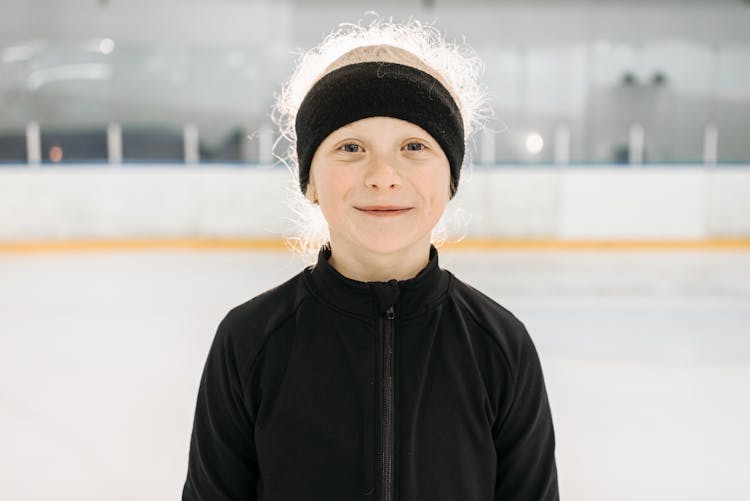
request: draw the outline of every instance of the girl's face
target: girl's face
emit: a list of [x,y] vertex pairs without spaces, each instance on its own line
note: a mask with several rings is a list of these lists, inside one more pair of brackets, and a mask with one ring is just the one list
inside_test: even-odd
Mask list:
[[332,247],[338,252],[383,254],[429,248],[432,231],[443,213],[450,196],[450,167],[447,157],[435,139],[419,126],[399,119],[388,117],[371,117],[348,124],[333,132],[320,144],[312,159],[307,197],[318,201],[329,226]]

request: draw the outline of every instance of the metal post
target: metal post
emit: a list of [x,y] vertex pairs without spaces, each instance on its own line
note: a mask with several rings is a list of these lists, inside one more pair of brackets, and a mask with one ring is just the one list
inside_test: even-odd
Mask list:
[[704,164],[709,165],[716,165],[718,161],[718,127],[714,124],[707,124],[704,131],[703,158]]
[[40,128],[37,122],[29,122],[26,127],[27,161],[29,165],[38,166],[41,162],[41,149]]
[[555,163],[558,165],[565,165],[569,163],[570,159],[570,128],[566,125],[561,125],[556,128],[555,132],[554,155]]
[[270,166],[273,162],[273,129],[267,125],[263,125],[258,132],[258,163],[263,166]]
[[108,160],[110,164],[122,164],[122,136],[120,124],[112,122],[107,126],[107,140]]
[[199,147],[198,130],[197,125],[190,123],[184,125],[183,133],[184,143],[184,160],[186,164],[195,164],[199,162]]
[[644,127],[639,122],[631,125],[629,132],[629,161],[631,165],[638,165],[643,164],[645,135]]

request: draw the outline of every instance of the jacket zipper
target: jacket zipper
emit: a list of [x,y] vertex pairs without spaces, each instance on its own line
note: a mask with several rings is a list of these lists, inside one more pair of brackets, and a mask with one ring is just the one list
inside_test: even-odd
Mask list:
[[395,313],[393,305],[386,310],[386,321],[384,321],[383,346],[383,405],[381,465],[382,501],[393,501],[393,465],[394,443],[393,364],[394,324]]

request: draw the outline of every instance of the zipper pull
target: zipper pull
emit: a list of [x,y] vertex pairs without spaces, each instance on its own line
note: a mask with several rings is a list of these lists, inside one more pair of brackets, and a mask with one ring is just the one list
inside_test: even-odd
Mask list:
[[392,305],[388,307],[388,308],[386,311],[386,318],[390,320],[394,319],[395,317],[394,306]]

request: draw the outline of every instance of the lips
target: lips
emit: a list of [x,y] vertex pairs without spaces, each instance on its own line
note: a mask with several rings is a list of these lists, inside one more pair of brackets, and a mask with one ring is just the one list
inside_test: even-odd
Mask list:
[[374,206],[370,206],[356,207],[356,208],[362,211],[397,211],[410,209],[410,207],[396,206],[391,206],[378,205]]
[[362,213],[370,217],[385,218],[396,217],[400,215],[406,214],[414,207],[409,207],[385,205],[378,205],[374,206],[354,207]]

